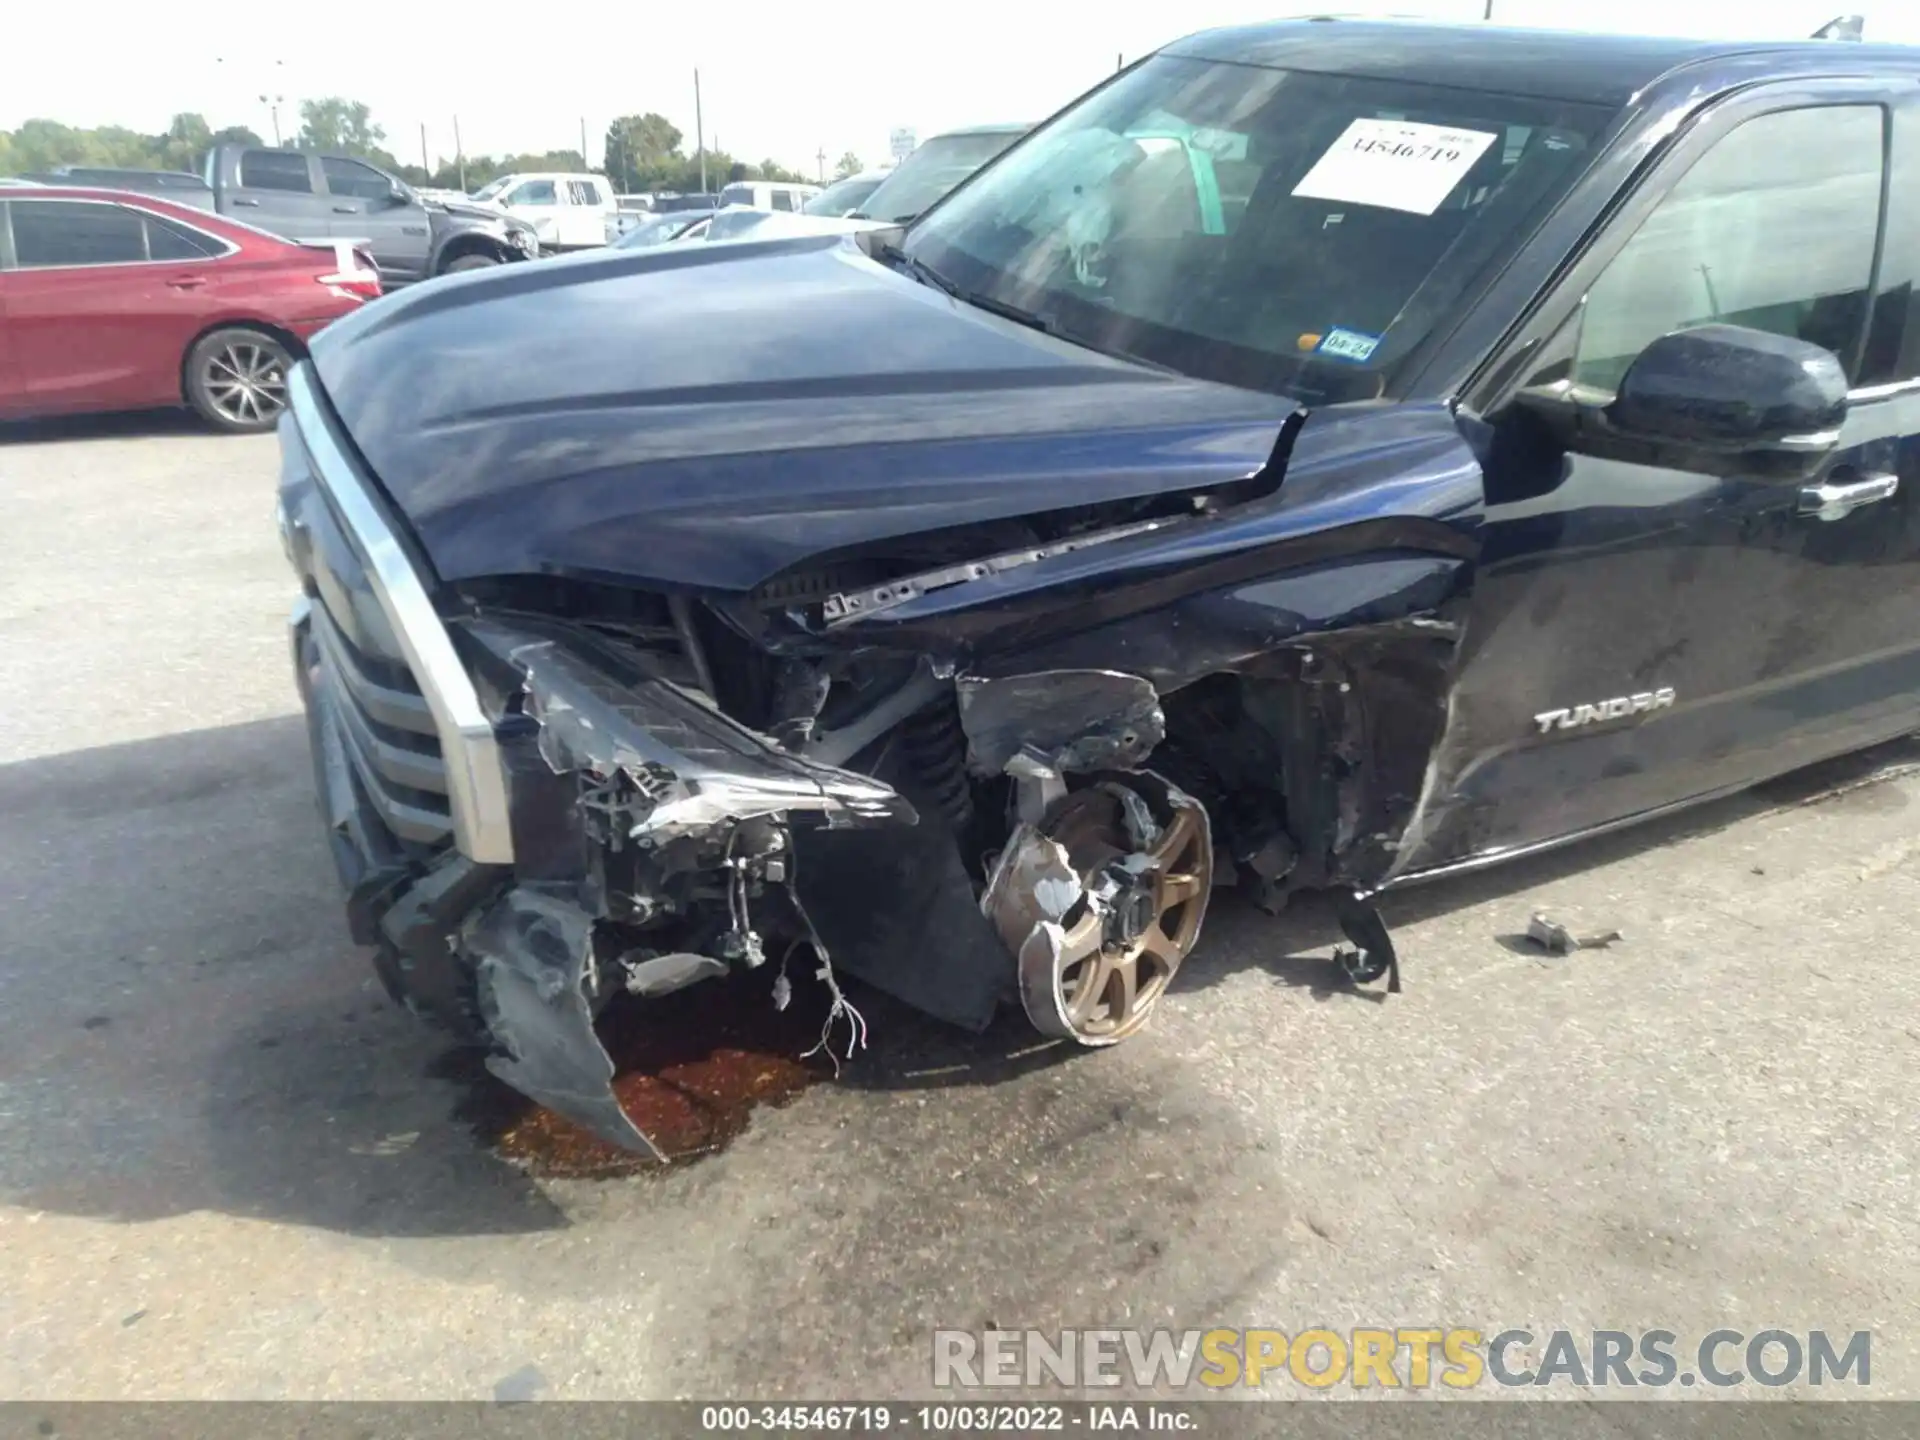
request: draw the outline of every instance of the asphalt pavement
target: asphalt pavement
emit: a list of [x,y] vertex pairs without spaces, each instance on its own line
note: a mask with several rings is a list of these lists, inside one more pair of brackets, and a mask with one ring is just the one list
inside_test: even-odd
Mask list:
[[[0,642],[8,683],[0,781],[0,1398],[519,1398],[929,1395],[934,1328],[1468,1326],[1480,1329],[1871,1330],[1874,1397],[1920,1397],[1920,1243],[1915,1216],[1920,747],[1899,746],[1538,861],[1406,892],[1385,907],[1406,965],[1404,994],[1357,993],[1331,983],[1331,919],[1313,904],[1274,920],[1227,896],[1149,1033],[1108,1053],[1061,1055],[1008,1022],[978,1039],[952,1034],[870,997],[874,1052],[780,1107],[760,1109],[722,1152],[658,1175],[552,1180],[507,1163],[474,1122],[489,1096],[434,1034],[389,1004],[346,935],[319,828],[283,629],[291,585],[272,525],[273,441],[208,437],[182,418],[0,429]],[[1554,960],[1517,940],[1536,910],[1620,941]]]

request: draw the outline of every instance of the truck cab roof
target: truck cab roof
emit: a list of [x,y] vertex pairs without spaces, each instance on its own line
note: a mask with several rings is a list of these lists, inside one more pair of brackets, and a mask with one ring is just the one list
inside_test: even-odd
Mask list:
[[1395,19],[1321,16],[1206,30],[1168,45],[1160,54],[1275,68],[1480,89],[1612,107],[1624,106],[1678,71],[1698,75],[1710,89],[1723,89],[1744,81],[1795,74],[1900,70],[1920,74],[1920,47],[1866,42],[1716,40],[1605,34]]

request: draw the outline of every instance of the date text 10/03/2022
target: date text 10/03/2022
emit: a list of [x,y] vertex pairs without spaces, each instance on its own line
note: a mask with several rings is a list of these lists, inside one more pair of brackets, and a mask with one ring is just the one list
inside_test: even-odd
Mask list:
[[1067,1430],[1189,1432],[1198,1428],[1198,1418],[1189,1407],[1158,1404],[1105,1403],[1012,1405],[944,1403],[912,1406],[873,1404],[777,1405],[716,1405],[701,1408],[701,1431],[718,1433],[815,1431],[873,1433],[896,1430],[943,1434],[961,1432],[1032,1434]]

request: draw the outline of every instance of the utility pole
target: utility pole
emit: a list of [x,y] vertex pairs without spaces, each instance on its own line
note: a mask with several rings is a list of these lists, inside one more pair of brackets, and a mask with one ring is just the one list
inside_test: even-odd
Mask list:
[[826,159],[826,153],[823,146],[817,151],[817,159],[819,170],[819,182],[824,185],[826,181],[825,163]]
[[420,125],[420,132],[422,163],[422,169],[426,176],[425,184],[432,184],[433,170],[428,153],[426,126],[423,121]]
[[281,148],[282,138],[278,117],[278,106],[286,101],[284,95],[276,95],[260,94],[259,99],[260,103],[269,105],[275,148]]
[[1116,73],[1124,69],[1124,57],[1123,53],[1117,53],[1116,58]]
[[1494,0],[1485,0],[1483,12],[1483,21],[1491,21],[1493,17]]
[[463,194],[467,193],[467,184],[464,163],[464,154],[461,140],[459,122],[456,114],[452,121],[456,147],[456,162],[459,188]]
[[587,152],[587,131],[585,119],[583,115],[580,119],[580,151],[583,170],[591,168]]
[[700,90],[699,72],[697,67],[694,71],[694,90],[696,106],[696,139],[700,176],[700,190],[703,195],[709,192]]

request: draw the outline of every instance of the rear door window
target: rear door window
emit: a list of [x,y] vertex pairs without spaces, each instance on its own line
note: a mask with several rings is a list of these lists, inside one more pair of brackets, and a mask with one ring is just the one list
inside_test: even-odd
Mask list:
[[301,153],[269,150],[248,150],[243,152],[240,169],[240,184],[244,188],[311,194],[313,187],[307,156]]
[[20,268],[78,267],[136,263],[147,260],[145,235],[140,214],[116,205],[77,202],[15,200],[10,203],[16,265]]

